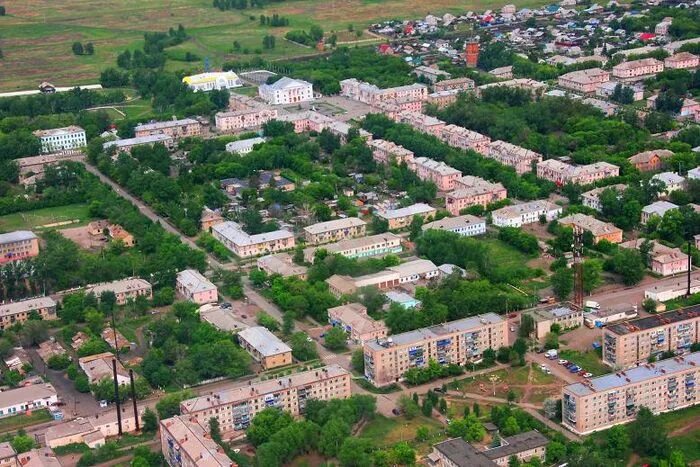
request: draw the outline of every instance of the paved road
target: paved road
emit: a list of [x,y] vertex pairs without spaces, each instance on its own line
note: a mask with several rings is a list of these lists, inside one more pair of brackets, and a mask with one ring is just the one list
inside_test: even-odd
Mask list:
[[[621,287],[592,295],[588,300],[598,301],[602,307],[609,307],[627,303],[636,304],[640,306],[644,299],[644,291],[647,289],[657,288],[661,290],[674,286],[685,287],[687,283],[687,275],[684,274],[673,277],[658,280],[648,277],[638,285],[631,287]],[[700,279],[700,271],[695,271],[691,273],[692,280],[696,280]]]

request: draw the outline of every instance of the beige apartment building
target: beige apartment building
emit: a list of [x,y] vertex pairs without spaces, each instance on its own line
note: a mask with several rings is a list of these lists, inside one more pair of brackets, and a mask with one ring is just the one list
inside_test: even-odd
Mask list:
[[533,334],[536,339],[540,340],[544,339],[551,330],[552,324],[557,324],[561,330],[574,328],[583,325],[583,310],[579,308],[574,304],[566,303],[525,311],[522,313],[521,317],[526,314],[532,317],[535,324]]
[[330,254],[338,254],[350,258],[364,258],[383,255],[400,253],[402,250],[401,237],[389,232],[363,237],[348,239],[335,243],[327,244],[317,247],[309,247],[304,249],[304,260],[313,264],[316,251],[320,249],[326,250]]
[[646,407],[656,414],[672,411],[697,404],[696,382],[700,374],[700,351],[681,357],[677,357],[598,377],[579,383],[569,385],[563,388],[562,422],[565,427],[578,434],[586,434],[635,420],[639,407]]
[[218,131],[223,132],[233,132],[259,128],[268,121],[275,119],[278,115],[277,109],[261,107],[216,113],[215,118],[215,124]]
[[214,238],[221,242],[230,250],[241,258],[245,258],[279,252],[290,249],[295,248],[295,242],[294,235],[285,229],[264,233],[251,235],[245,232],[239,224],[231,221],[226,221],[212,227],[212,234]]
[[208,420],[204,421],[194,420],[186,416],[174,416],[174,417],[160,421],[160,430],[161,450],[167,464],[172,467],[234,467],[238,466],[224,452],[222,448],[213,440],[208,432]]
[[137,125],[134,131],[135,137],[142,137],[160,134],[167,135],[175,139],[183,138],[187,137],[200,136],[202,132],[202,126],[200,122],[191,118],[179,119],[175,119],[168,121],[157,122]]
[[494,313],[480,315],[391,336],[383,340],[368,341],[363,346],[365,362],[365,378],[378,387],[401,381],[405,372],[412,368],[426,367],[431,359],[442,365],[451,364],[463,365],[481,360],[483,352],[488,348],[497,349],[508,344],[508,322]]
[[110,282],[91,285],[86,288],[86,293],[91,293],[95,295],[98,300],[103,292],[113,292],[116,297],[116,303],[121,306],[126,304],[129,300],[135,300],[138,296],[143,296],[147,299],[152,299],[152,287],[150,283],[143,279],[137,278],[129,278]]
[[425,157],[417,157],[409,164],[409,168],[415,173],[420,180],[434,183],[439,191],[448,191],[453,189],[455,185],[455,181],[461,177],[462,173],[458,170],[440,161],[436,161]]
[[193,418],[201,424],[208,424],[210,418],[217,418],[222,431],[245,430],[256,414],[268,407],[275,407],[297,416],[304,412],[307,401],[313,399],[320,400],[345,399],[351,396],[351,374],[337,364],[324,367],[275,379],[253,382],[237,387],[183,401],[180,405],[182,415]]
[[409,226],[415,216],[421,216],[424,222],[435,217],[436,209],[424,203],[418,203],[402,208],[376,212],[375,215],[387,221],[390,230],[405,228]]
[[314,224],[304,228],[304,233],[305,239],[308,244],[315,245],[343,240],[345,239],[364,236],[366,233],[366,222],[356,217],[348,217],[348,218],[333,220]]
[[38,297],[19,301],[0,304],[0,331],[19,323],[23,323],[28,320],[32,313],[36,313],[44,320],[52,320],[57,318],[56,313],[56,302],[50,297]]
[[244,349],[266,370],[277,367],[292,364],[292,349],[266,328],[261,326],[254,326],[242,330],[237,334],[240,345]]
[[680,52],[668,57],[664,60],[664,64],[665,68],[672,69],[693,69],[698,67],[700,63],[700,58],[696,55],[689,52]]
[[609,177],[614,177],[619,175],[619,167],[605,162],[598,162],[591,164],[580,166],[576,166],[553,159],[549,159],[537,164],[536,169],[537,177],[554,182],[559,185],[563,185],[569,183],[587,185]]
[[561,75],[558,79],[558,83],[560,87],[585,94],[590,94],[595,93],[596,89],[602,84],[610,80],[610,74],[609,72],[599,68],[593,68],[589,69],[581,70],[571,72]]
[[500,163],[514,168],[519,175],[532,171],[534,165],[542,161],[543,159],[542,155],[533,151],[527,149],[501,140],[498,140],[491,143],[487,154],[483,154],[487,157],[495,160]]
[[16,231],[7,233],[0,234],[0,264],[8,262],[21,260],[36,257],[39,253],[39,240],[37,236],[30,231]]
[[454,191],[446,194],[446,208],[451,214],[455,216],[459,215],[462,210],[475,205],[479,205],[486,207],[490,204],[507,198],[507,191],[501,183],[493,183],[476,176],[467,175],[456,180],[454,186]]
[[450,105],[457,101],[457,99],[461,91],[457,90],[445,90],[447,91],[442,91],[430,93],[426,99],[425,104],[432,105],[436,106],[439,110]]
[[382,102],[391,101],[399,99],[414,101],[422,101],[426,99],[428,92],[428,88],[424,84],[416,83],[409,85],[395,87],[382,89],[372,84],[360,81],[354,78],[351,78],[340,81],[341,95],[367,104],[372,105]]
[[453,124],[450,124],[445,126],[439,136],[442,141],[453,147],[465,150],[472,150],[481,154],[488,154],[491,139],[487,136],[482,134]]
[[379,163],[386,164],[394,163],[398,165],[411,162],[414,156],[413,152],[405,148],[390,141],[379,139],[368,141],[368,145],[372,151],[374,160]]
[[368,315],[366,307],[358,303],[352,303],[328,309],[328,319],[331,325],[339,327],[347,333],[349,339],[358,344],[362,344],[367,341],[374,339],[382,339],[387,337],[388,329],[383,321],[377,321]]
[[626,80],[641,78],[650,76],[664,71],[664,64],[662,61],[652,58],[646,58],[642,59],[624,62],[614,66],[612,70],[612,75],[616,78]]
[[622,243],[623,231],[612,224],[601,221],[592,216],[576,213],[560,219],[559,221],[560,225],[577,227],[592,234],[594,243],[597,243],[602,240],[606,240],[612,243]]
[[652,356],[656,356],[664,352],[673,352],[677,354],[687,353],[693,343],[700,341],[700,304],[661,314],[636,319],[621,323],[608,326],[603,329],[603,362],[614,368],[628,368],[645,361]]
[[475,88],[475,83],[472,79],[468,78],[454,78],[440,81],[433,84],[433,90],[437,92],[455,90],[463,91],[472,90]]
[[278,274],[284,277],[297,277],[302,280],[306,280],[308,268],[304,266],[295,264],[291,255],[287,253],[279,253],[277,254],[269,255],[258,258],[257,263],[258,268],[269,275]]

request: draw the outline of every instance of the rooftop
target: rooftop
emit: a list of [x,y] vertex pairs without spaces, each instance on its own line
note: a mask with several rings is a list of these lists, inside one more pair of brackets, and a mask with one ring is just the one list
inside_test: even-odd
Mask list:
[[458,175],[462,176],[460,171],[448,165],[441,161],[437,161],[424,157],[419,157],[414,159],[412,163],[416,166],[421,166],[428,170],[438,173],[443,176]]
[[302,87],[311,86],[311,84],[303,80],[299,80],[291,78],[285,76],[280,79],[274,83],[270,85],[265,84],[260,87],[265,87],[273,91],[287,89],[297,87]]
[[34,135],[40,138],[52,136],[68,135],[71,134],[84,133],[85,131],[84,129],[78,126],[70,126],[66,127],[41,130],[37,130],[33,132]]
[[231,467],[237,465],[224,454],[218,444],[207,434],[207,430],[194,420],[190,420],[185,416],[176,416],[160,422],[162,429],[175,439],[181,450],[185,452],[188,457],[196,461],[196,465],[200,467]]
[[226,144],[226,151],[234,153],[243,150],[247,149],[257,144],[261,144],[267,141],[267,138],[261,137],[256,137],[247,139],[234,141]]
[[238,320],[230,309],[223,309],[218,306],[219,305],[207,304],[199,308],[198,312],[199,312],[201,320],[205,321],[220,330],[230,332],[236,332],[247,327],[247,324]]
[[668,201],[658,200],[646,206],[641,211],[650,215],[654,214],[658,215],[662,217],[667,212],[674,209],[678,209],[678,206]]
[[149,135],[138,137],[108,141],[103,144],[103,148],[107,149],[113,146],[119,149],[124,147],[128,147],[148,144],[163,143],[171,141],[173,139],[169,135],[161,134],[155,134],[153,135]]
[[654,58],[644,58],[636,60],[627,61],[614,66],[612,70],[627,70],[634,69],[639,67],[654,66],[662,65],[664,63]]
[[19,230],[11,232],[0,234],[0,244],[4,244],[23,241],[33,240],[38,238],[34,233],[30,231]]
[[273,334],[266,328],[261,326],[254,326],[243,330],[238,333],[238,337],[246,342],[263,356],[265,357],[277,355],[284,353],[291,352],[292,349]]
[[609,72],[604,70],[600,68],[593,68],[589,69],[581,70],[571,72],[564,74],[559,77],[561,79],[577,82],[588,83],[598,82],[602,78],[609,76]]
[[606,223],[588,215],[577,213],[576,214],[570,215],[560,219],[559,224],[566,225],[572,224],[589,231],[594,235],[602,235],[622,231],[612,224]]
[[354,227],[358,227],[366,225],[366,222],[356,217],[348,217],[346,218],[317,223],[306,227],[305,226],[304,231],[310,234],[315,235],[323,233],[337,231],[335,230],[348,229]]
[[410,206],[402,208],[377,212],[377,216],[387,219],[394,219],[418,215],[433,213],[435,209],[428,205],[423,203],[417,203]]
[[306,274],[307,270],[305,266],[294,264],[291,256],[287,253],[280,253],[278,254],[269,255],[261,257],[257,261],[258,267],[270,270],[275,274],[279,274],[284,277],[293,276],[297,276]]
[[389,270],[398,273],[400,277],[412,276],[418,274],[423,275],[437,270],[437,266],[431,261],[426,259],[418,259],[410,261],[398,265],[387,268]]
[[437,444],[433,447],[444,456],[451,461],[455,467],[497,467],[496,463],[486,457],[479,451],[470,444],[461,438],[454,438]]
[[21,387],[0,392],[0,408],[5,408],[36,400],[50,398],[57,395],[57,392],[51,384],[46,383],[44,384],[37,384]]
[[217,232],[230,241],[239,246],[246,246],[258,244],[271,241],[293,238],[293,234],[286,230],[278,230],[254,235],[250,235],[243,231],[240,225],[232,221],[227,221],[213,226],[212,230]]
[[439,230],[450,230],[462,228],[472,225],[485,223],[485,220],[472,215],[464,215],[456,217],[447,217],[437,221],[427,223],[422,226],[422,230],[434,229]]
[[609,325],[607,329],[611,332],[620,335],[624,335],[647,330],[657,327],[675,323],[694,318],[700,316],[700,304],[660,314],[631,320],[627,322],[617,324]]
[[27,313],[35,310],[39,310],[43,308],[49,308],[56,307],[56,302],[50,297],[39,297],[20,301],[0,304],[0,316],[4,316],[27,312]]
[[162,121],[144,124],[140,124],[136,126],[135,131],[145,130],[148,131],[155,131],[173,127],[178,126],[194,125],[198,125],[200,123],[196,120],[191,118],[187,118],[178,120],[176,119],[166,121]]
[[509,218],[517,218],[524,214],[541,211],[547,211],[562,210],[560,206],[545,200],[536,200],[530,202],[508,206],[495,210],[492,214],[493,216]]
[[138,290],[150,289],[151,285],[148,281],[138,278],[129,278],[127,279],[119,280],[111,282],[96,284],[88,286],[88,291],[99,297],[102,292],[111,291],[117,294]]
[[328,309],[329,320],[332,314],[337,317],[343,323],[352,327],[356,331],[361,334],[363,333],[381,330],[385,330],[386,326],[383,321],[378,321],[367,315],[367,308],[358,303],[352,303]]
[[508,437],[502,438],[502,445],[482,452],[486,457],[493,460],[518,454],[518,453],[528,451],[539,447],[543,447],[549,444],[549,439],[536,430],[532,430],[527,432]]
[[177,282],[184,285],[191,293],[195,293],[204,292],[217,289],[218,288],[198,271],[191,269],[187,269],[177,273]]
[[672,151],[661,149],[657,150],[652,150],[641,152],[632,156],[628,159],[632,164],[639,163],[644,163],[648,162],[655,156],[662,158],[673,156],[674,154]]

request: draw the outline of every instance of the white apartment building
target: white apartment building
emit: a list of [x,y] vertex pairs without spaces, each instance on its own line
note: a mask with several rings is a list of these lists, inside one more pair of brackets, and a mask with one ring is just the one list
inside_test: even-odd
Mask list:
[[33,134],[40,140],[43,153],[49,153],[67,151],[81,148],[87,146],[85,130],[77,126],[69,126],[67,127],[33,131]]
[[226,144],[225,148],[227,152],[240,154],[242,155],[250,153],[256,145],[262,144],[266,142],[268,138],[260,137],[255,137],[242,140],[234,141]]
[[606,190],[610,189],[616,191],[618,194],[618,200],[622,193],[626,190],[627,186],[623,184],[616,184],[603,187],[596,188],[588,191],[581,194],[582,204],[587,207],[600,211],[602,210],[600,199],[600,195]]
[[212,234],[214,238],[221,242],[230,250],[241,258],[245,258],[278,252],[294,248],[295,242],[293,233],[283,229],[264,233],[251,235],[246,233],[239,224],[231,221],[227,221],[212,226]]
[[534,223],[539,221],[541,215],[549,222],[557,218],[561,215],[563,211],[562,207],[545,200],[536,200],[530,202],[501,208],[492,212],[492,220],[493,224],[499,227],[520,227],[523,225]]
[[269,104],[274,105],[281,105],[312,101],[314,97],[312,84],[302,80],[292,79],[293,78],[284,77],[272,84],[263,84],[258,89],[259,96]]
[[462,215],[464,216],[452,217],[447,217],[440,220],[427,223],[422,226],[422,230],[425,231],[430,229],[435,230],[442,230],[456,233],[462,236],[474,236],[481,235],[486,233],[486,221],[478,217],[471,215]]

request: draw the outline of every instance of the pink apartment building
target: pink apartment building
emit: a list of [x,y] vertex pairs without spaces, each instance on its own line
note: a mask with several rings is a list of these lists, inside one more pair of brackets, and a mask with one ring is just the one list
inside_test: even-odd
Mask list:
[[21,260],[36,257],[39,253],[39,240],[37,236],[30,231],[16,231],[7,233],[0,234],[0,264],[8,262]]
[[664,63],[654,58],[643,58],[645,59],[634,60],[621,63],[613,67],[612,74],[615,78],[624,79],[632,79],[656,74],[662,72],[664,69]]
[[410,164],[413,160],[414,156],[413,152],[405,148],[390,141],[379,139],[369,141],[368,145],[372,151],[374,160],[379,163],[386,164],[393,162],[399,165],[403,163]]
[[278,117],[278,109],[258,108],[251,108],[249,109],[239,110],[224,112],[218,112],[215,116],[215,122],[217,130],[221,132],[229,132],[252,129],[259,128],[265,123]]
[[475,83],[472,79],[466,78],[456,78],[452,79],[449,79],[437,82],[433,84],[433,88],[435,92],[448,91],[452,90],[463,91],[471,90],[475,89]]
[[574,166],[554,159],[550,159],[537,164],[537,177],[551,181],[560,185],[570,183],[586,185],[602,179],[619,175],[619,167],[613,165],[605,162],[595,162],[597,163],[581,166]]
[[542,161],[542,155],[533,151],[527,149],[498,139],[490,144],[488,153],[483,155],[489,158],[496,160],[500,163],[514,168],[519,175],[532,171],[533,165]]
[[[677,248],[668,247],[652,240],[649,255],[650,268],[654,273],[665,277],[670,275],[687,272],[688,268],[688,256],[682,252]],[[635,240],[624,242],[619,245],[621,248],[638,249],[644,244],[644,239],[640,238]]]
[[371,110],[376,113],[380,113],[384,115],[388,118],[394,121],[398,121],[398,117],[402,110],[400,106],[390,101],[383,102],[378,102],[371,105]]
[[460,171],[451,167],[443,162],[439,162],[425,157],[417,157],[410,163],[409,168],[416,173],[419,179],[432,182],[436,185],[439,191],[448,191],[453,189],[456,180],[462,176]]
[[592,69],[581,70],[570,72],[560,76],[558,79],[559,86],[574,91],[586,94],[590,94],[595,92],[598,86],[610,80],[610,73],[600,68],[590,68]]
[[446,194],[446,208],[451,214],[455,216],[459,215],[462,210],[475,205],[480,205],[485,207],[492,203],[505,199],[508,193],[501,183],[492,183],[478,177],[472,176],[465,176],[455,181],[455,190]]
[[382,89],[374,85],[360,81],[354,78],[344,80],[340,81],[341,91],[341,95],[370,105],[376,104],[380,102],[400,100],[407,102],[422,101],[426,99],[428,94],[428,87],[420,83],[416,83],[409,85]]
[[388,330],[384,322],[375,320],[367,314],[367,308],[358,303],[350,303],[348,304],[328,309],[328,319],[331,325],[341,327],[348,335],[349,339],[356,343],[361,344],[367,341],[377,339],[387,338]]
[[690,69],[697,68],[700,63],[700,58],[692,53],[686,52],[680,52],[678,53],[666,58],[664,61],[665,68],[674,69]]
[[457,101],[458,96],[461,91],[457,90],[448,90],[444,91],[440,91],[429,94],[425,103],[437,106],[439,108],[443,108],[448,106],[452,104]]
[[167,135],[175,139],[197,136],[200,136],[202,132],[202,126],[200,122],[191,118],[186,118],[180,120],[174,119],[170,121],[157,122],[137,125],[134,131],[135,137],[139,138],[159,134]]
[[394,119],[400,123],[404,123],[409,125],[421,132],[430,134],[439,138],[446,124],[442,121],[434,117],[423,114],[424,113],[403,111],[396,115],[398,116]]
[[490,138],[477,132],[455,125],[449,124],[444,127],[440,136],[439,137],[447,144],[453,147],[472,150],[481,154],[487,154],[489,150],[489,146],[491,142]]
[[182,271],[177,274],[176,283],[176,290],[178,294],[186,300],[190,301],[199,305],[218,302],[218,294],[217,287],[199,272],[192,269],[188,269]]

